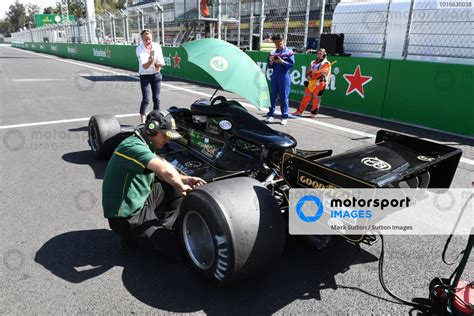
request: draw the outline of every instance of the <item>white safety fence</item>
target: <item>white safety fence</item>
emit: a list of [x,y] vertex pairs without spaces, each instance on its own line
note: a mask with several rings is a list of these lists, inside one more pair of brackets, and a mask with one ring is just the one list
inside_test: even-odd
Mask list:
[[438,0],[407,0],[403,1],[383,0],[361,2],[343,1],[338,4],[332,18],[332,33],[344,33],[345,37],[344,47],[346,51],[358,56],[380,57],[402,59],[412,59],[438,61],[458,61],[463,63],[474,64],[474,8],[459,8],[453,9],[440,7]]
[[[346,52],[359,56],[406,59],[437,60],[445,58],[455,58],[469,61],[474,59],[474,18],[473,9],[439,9],[435,0],[373,0],[369,1],[339,0],[161,0],[156,3],[128,8],[127,10],[97,15],[94,21],[80,20],[67,24],[59,24],[26,30],[12,34],[12,43],[30,42],[109,43],[120,43],[137,44],[140,40],[140,31],[145,28],[150,29],[158,41],[165,45],[179,45],[186,41],[208,37],[219,38],[233,43],[244,49],[260,49],[260,44],[276,33],[282,33],[287,40],[287,45],[299,53],[319,47],[320,33],[344,33],[345,37],[344,47]],[[206,6],[208,14],[203,11]]]

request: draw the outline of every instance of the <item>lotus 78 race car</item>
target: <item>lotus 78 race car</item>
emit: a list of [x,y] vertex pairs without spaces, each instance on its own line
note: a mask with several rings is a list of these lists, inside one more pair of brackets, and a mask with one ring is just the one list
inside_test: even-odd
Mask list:
[[[209,183],[192,191],[183,200],[178,228],[186,254],[193,267],[200,273],[221,284],[245,277],[277,259],[283,251],[287,232],[289,189],[294,188],[395,188],[399,187],[424,188],[449,188],[462,153],[461,150],[447,146],[392,132],[381,130],[377,133],[375,144],[332,156],[332,150],[297,150],[297,142],[292,136],[272,129],[251,114],[238,102],[219,96],[211,100],[197,100],[189,109],[172,107],[169,111],[175,119],[179,131],[184,137],[178,141],[170,142],[159,154],[184,174],[201,177]],[[121,126],[113,115],[95,115],[89,120],[89,132],[90,144],[97,158],[107,159],[121,140],[132,134],[134,129],[142,126]],[[364,236],[344,236],[354,243],[364,242]]]

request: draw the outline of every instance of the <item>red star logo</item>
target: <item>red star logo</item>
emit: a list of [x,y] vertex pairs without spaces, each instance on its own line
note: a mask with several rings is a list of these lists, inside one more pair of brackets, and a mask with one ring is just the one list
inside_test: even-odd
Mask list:
[[176,50],[175,55],[173,58],[174,64],[173,68],[179,68],[180,70],[180,63],[181,57],[179,57],[178,53]]
[[355,91],[363,98],[364,98],[364,90],[363,86],[372,80],[372,76],[365,76],[361,75],[360,66],[361,65],[357,65],[356,70],[355,68],[354,74],[344,74],[343,76],[345,80],[349,83],[349,86],[346,92],[346,95],[349,95]]

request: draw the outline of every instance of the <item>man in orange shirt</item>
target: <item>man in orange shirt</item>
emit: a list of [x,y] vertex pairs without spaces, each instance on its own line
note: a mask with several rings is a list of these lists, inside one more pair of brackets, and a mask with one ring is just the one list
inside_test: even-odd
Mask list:
[[202,17],[204,17],[206,18],[210,16],[209,11],[208,0],[200,0],[200,9]]
[[311,64],[306,74],[305,89],[303,98],[297,111],[292,114],[300,117],[306,109],[312,97],[313,99],[310,117],[315,118],[319,110],[321,97],[330,79],[331,65],[326,58],[327,54],[325,48],[320,48],[317,52],[317,59],[311,62]]

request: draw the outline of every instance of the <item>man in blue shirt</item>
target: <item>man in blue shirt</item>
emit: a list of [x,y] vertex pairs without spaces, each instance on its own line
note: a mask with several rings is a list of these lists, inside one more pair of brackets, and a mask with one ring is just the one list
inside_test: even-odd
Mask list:
[[267,122],[273,122],[273,116],[276,106],[276,100],[278,95],[280,99],[282,117],[281,124],[286,126],[288,117],[290,85],[290,70],[294,63],[294,55],[293,51],[284,45],[284,39],[282,34],[275,34],[272,39],[275,45],[276,49],[271,52],[268,58],[268,66],[274,70],[271,76],[271,83],[270,96],[271,106],[266,119]]

